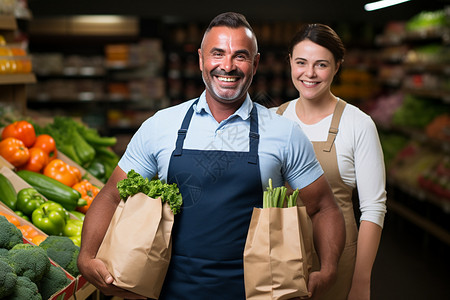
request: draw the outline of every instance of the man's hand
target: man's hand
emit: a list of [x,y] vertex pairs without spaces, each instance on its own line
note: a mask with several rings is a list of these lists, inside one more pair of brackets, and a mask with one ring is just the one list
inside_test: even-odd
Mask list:
[[330,274],[324,274],[326,273],[322,271],[318,271],[316,272],[312,272],[309,277],[308,284],[308,290],[311,294],[311,297],[305,299],[312,299],[310,300],[319,299],[322,294],[331,287],[335,280],[335,276],[334,276]]
[[97,259],[92,259],[84,260],[79,257],[78,264],[79,268],[86,280],[92,284],[101,291],[104,295],[111,296],[115,296],[126,299],[148,299],[146,297],[139,295],[118,287],[112,284],[114,279],[108,271],[105,265],[101,260]]

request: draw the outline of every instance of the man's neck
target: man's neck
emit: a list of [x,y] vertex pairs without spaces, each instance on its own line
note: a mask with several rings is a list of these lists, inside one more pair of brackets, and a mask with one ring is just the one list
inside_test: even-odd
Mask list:
[[215,119],[218,123],[226,119],[237,111],[245,100],[245,97],[241,100],[233,102],[227,103],[220,102],[207,96],[206,99],[207,103],[212,114]]

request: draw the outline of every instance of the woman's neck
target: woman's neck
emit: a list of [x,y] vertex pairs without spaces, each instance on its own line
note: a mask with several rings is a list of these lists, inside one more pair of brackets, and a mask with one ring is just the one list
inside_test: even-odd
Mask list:
[[328,116],[333,114],[336,104],[338,100],[333,94],[328,97],[324,98],[320,100],[312,100],[304,99],[300,96],[299,100],[297,101],[295,109],[298,117],[302,122],[309,125],[317,123]]

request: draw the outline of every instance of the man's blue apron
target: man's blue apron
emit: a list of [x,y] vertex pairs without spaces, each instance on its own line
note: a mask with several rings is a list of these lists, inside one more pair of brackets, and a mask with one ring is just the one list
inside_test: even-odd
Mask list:
[[183,206],[181,212],[176,215],[173,229],[172,258],[161,294],[160,299],[177,300],[183,299],[208,300],[232,300],[245,299],[243,271],[243,252],[253,207],[261,207],[263,193],[259,166],[258,153],[259,140],[257,111],[255,105],[251,112],[249,143],[249,152],[237,152],[209,150],[197,150],[183,149],[183,144],[193,113],[192,105],[185,117],[178,134],[178,139],[170,161],[168,173],[168,183],[177,183],[183,198]]

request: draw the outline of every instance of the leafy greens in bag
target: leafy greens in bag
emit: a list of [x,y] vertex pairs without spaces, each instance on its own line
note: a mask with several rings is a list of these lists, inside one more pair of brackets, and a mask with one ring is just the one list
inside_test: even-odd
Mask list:
[[117,183],[117,187],[119,191],[120,197],[122,200],[126,201],[127,198],[141,192],[145,194],[151,198],[155,198],[161,197],[162,203],[168,202],[170,208],[174,215],[180,212],[182,203],[182,197],[176,184],[171,184],[163,183],[157,179],[150,180],[147,178],[145,178],[133,170],[130,170],[127,174],[127,178],[122,180]]

